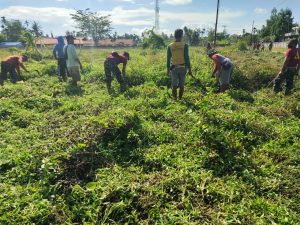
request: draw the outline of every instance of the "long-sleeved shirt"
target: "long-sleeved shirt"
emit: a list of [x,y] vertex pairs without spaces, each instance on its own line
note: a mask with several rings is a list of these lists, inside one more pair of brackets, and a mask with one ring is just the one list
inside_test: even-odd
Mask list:
[[172,42],[167,48],[167,68],[169,69],[171,65],[171,64],[176,66],[177,65],[185,65],[185,67],[189,69],[191,67],[190,62],[188,45],[183,42]]
[[58,44],[55,45],[53,49],[53,54],[55,58],[64,58],[64,54],[63,50],[65,45],[64,42],[64,38],[61,36],[60,36],[56,39],[58,40]]

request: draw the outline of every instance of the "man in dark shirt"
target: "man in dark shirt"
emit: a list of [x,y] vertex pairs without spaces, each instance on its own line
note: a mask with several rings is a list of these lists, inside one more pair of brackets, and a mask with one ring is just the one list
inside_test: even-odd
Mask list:
[[296,47],[298,43],[298,39],[292,39],[288,44],[288,49],[285,55],[285,60],[281,70],[278,75],[275,79],[274,81],[274,85],[273,89],[276,94],[282,90],[281,86],[284,81],[286,82],[285,89],[285,95],[289,95],[290,94],[293,87],[294,80],[294,76],[299,72],[300,60],[300,54]]
[[5,79],[6,81],[7,77],[7,73],[9,73],[10,74],[10,78],[13,83],[16,83],[18,80],[21,74],[20,69],[20,67],[27,72],[29,72],[25,67],[23,64],[24,62],[28,61],[28,57],[24,55],[20,56],[11,56],[1,61],[1,68],[0,85],[3,85]]

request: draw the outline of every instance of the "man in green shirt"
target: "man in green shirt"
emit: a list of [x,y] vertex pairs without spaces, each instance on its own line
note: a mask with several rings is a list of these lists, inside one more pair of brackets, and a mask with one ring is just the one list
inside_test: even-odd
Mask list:
[[167,76],[168,74],[169,76],[171,72],[172,86],[172,95],[174,100],[177,100],[177,90],[179,86],[179,99],[181,99],[183,95],[184,91],[185,78],[186,74],[186,69],[191,76],[192,74],[191,67],[190,63],[188,45],[187,44],[183,42],[183,30],[181,29],[177,29],[174,34],[175,38],[175,42],[171,43],[167,48]]

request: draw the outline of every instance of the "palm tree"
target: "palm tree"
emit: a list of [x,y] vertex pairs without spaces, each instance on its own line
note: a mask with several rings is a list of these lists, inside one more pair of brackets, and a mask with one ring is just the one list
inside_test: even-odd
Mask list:
[[34,21],[32,25],[32,29],[31,32],[35,35],[33,36],[38,37],[42,36],[43,33],[42,30],[41,26],[35,21]]

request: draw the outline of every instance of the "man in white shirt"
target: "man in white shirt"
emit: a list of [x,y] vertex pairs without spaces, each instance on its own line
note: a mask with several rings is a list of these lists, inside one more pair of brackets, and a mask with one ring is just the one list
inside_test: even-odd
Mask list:
[[69,74],[72,78],[72,84],[75,86],[77,86],[77,82],[81,80],[80,73],[80,68],[82,71],[82,65],[77,55],[75,46],[74,45],[74,40],[75,38],[71,35],[67,35],[66,37],[67,41],[67,45],[64,46],[64,53],[66,61],[67,69]]

